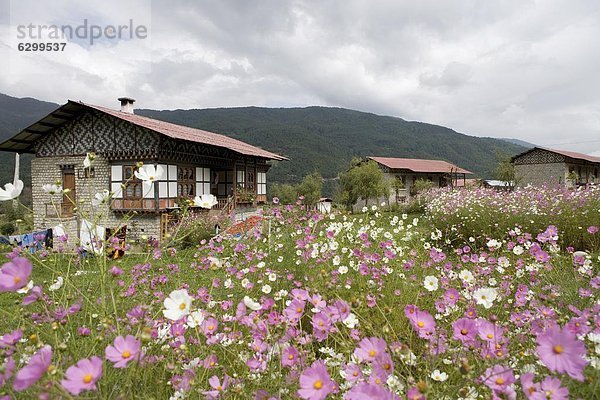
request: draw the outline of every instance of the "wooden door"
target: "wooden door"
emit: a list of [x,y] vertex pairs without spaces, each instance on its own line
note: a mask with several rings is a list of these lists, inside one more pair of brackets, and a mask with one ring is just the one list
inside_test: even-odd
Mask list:
[[63,170],[62,183],[63,189],[69,189],[68,193],[63,193],[62,210],[62,216],[73,216],[76,200],[76,192],[75,175],[74,170]]

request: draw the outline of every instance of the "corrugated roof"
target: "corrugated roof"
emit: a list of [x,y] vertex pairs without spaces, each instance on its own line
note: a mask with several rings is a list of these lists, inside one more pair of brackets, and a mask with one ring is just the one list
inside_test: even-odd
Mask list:
[[458,173],[471,174],[471,172],[448,162],[440,160],[420,159],[400,158],[378,157],[367,157],[370,159],[391,169],[406,169],[414,172],[429,173]]
[[0,145],[0,150],[17,151],[30,151],[33,142],[65,121],[49,126],[46,120],[53,119],[55,115],[67,113],[71,115],[74,108],[86,108],[93,109],[172,138],[215,146],[229,149],[240,154],[265,158],[275,160],[287,160],[287,158],[251,145],[236,139],[231,138],[224,135],[162,121],[154,119],[81,102],[76,102],[69,100],[69,102]]

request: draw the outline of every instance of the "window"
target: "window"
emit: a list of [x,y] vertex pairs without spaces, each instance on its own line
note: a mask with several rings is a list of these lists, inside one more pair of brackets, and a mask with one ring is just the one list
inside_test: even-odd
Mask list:
[[210,194],[211,192],[210,188],[211,184],[211,172],[209,168],[196,167],[196,194],[199,195],[206,194]]
[[266,195],[266,172],[258,172],[257,175],[257,195]]
[[218,196],[230,196],[233,192],[233,179],[234,181],[233,171],[218,171],[217,189]]
[[196,176],[194,167],[178,166],[177,179],[177,195],[180,197],[191,197],[195,196],[196,190]]
[[67,217],[73,216],[75,207],[76,197],[75,172],[73,166],[64,166],[62,169],[62,185],[64,190],[68,189],[68,193],[63,193],[63,198],[61,210],[62,216]]
[[126,199],[142,199],[142,182],[135,175],[135,166],[123,166],[123,175],[125,187],[123,191],[123,197]]
[[245,171],[243,170],[238,170],[237,173],[237,177],[236,181],[237,187],[245,187]]

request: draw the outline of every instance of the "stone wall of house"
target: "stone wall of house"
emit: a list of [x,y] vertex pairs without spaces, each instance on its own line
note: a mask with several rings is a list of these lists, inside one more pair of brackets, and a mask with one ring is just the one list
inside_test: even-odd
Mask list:
[[[97,156],[93,163],[93,177],[85,177],[83,163],[85,156],[63,156],[59,157],[39,157],[32,160],[32,189],[34,220],[34,229],[42,229],[49,228],[62,224],[69,237],[69,245],[76,247],[81,219],[85,218],[107,228],[116,229],[127,224],[127,239],[135,241],[148,237],[160,238],[160,217],[155,215],[140,215],[124,218],[121,214],[117,214],[110,210],[107,203],[94,208],[91,203],[95,195],[106,189],[110,189],[110,165],[107,159]],[[75,170],[76,196],[75,200],[78,206],[78,210],[73,217],[56,217],[56,210],[60,211],[63,195],[51,195],[44,192],[42,188],[43,184],[51,184],[63,181],[61,165],[73,165]]]
[[553,185],[558,184],[565,184],[565,182],[568,170],[564,163],[539,163],[535,164],[515,164],[515,178],[517,187],[523,187],[530,184],[536,186],[547,184]]

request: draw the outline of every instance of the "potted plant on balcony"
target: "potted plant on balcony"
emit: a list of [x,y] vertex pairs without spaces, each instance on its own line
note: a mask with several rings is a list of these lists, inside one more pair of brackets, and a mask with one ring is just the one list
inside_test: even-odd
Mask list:
[[253,203],[256,199],[256,195],[253,190],[238,186],[236,190],[236,203],[241,204],[249,204]]

